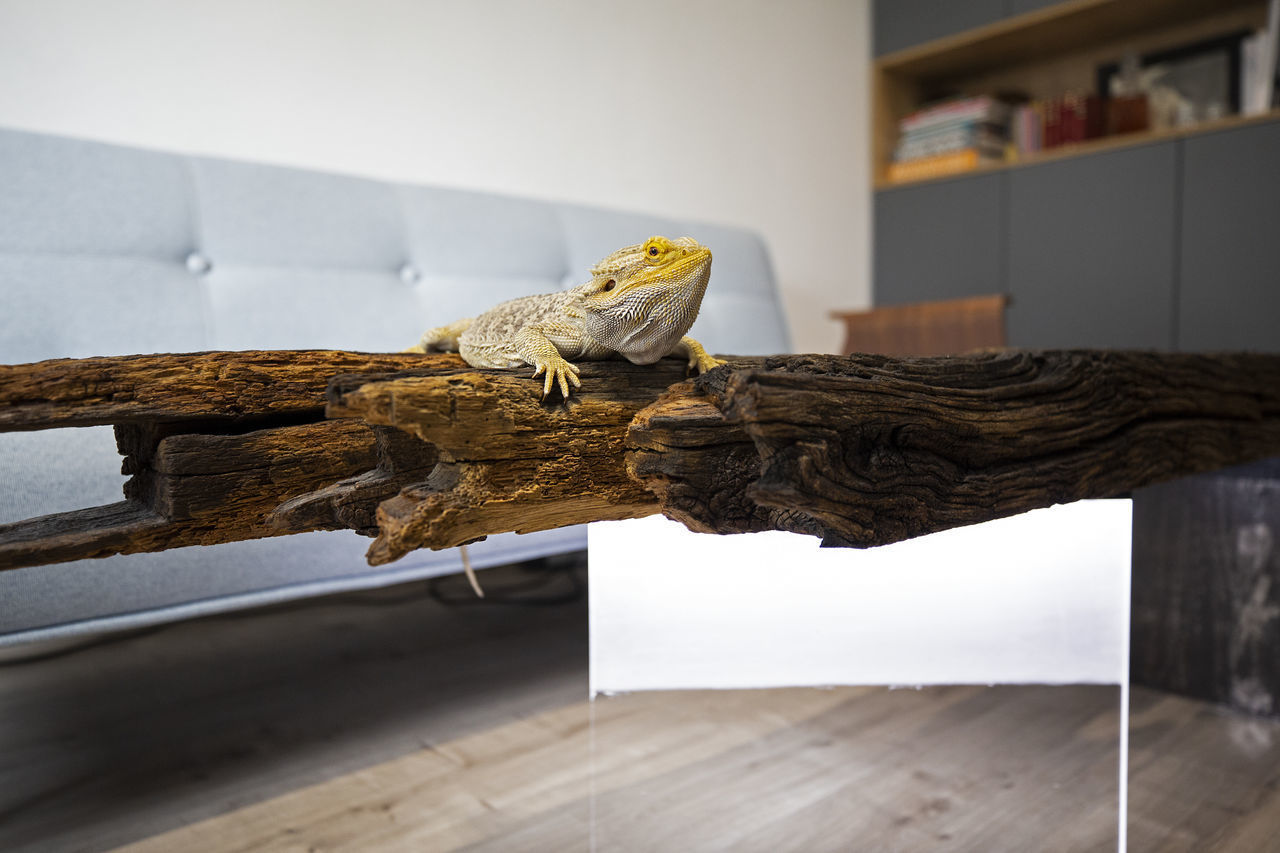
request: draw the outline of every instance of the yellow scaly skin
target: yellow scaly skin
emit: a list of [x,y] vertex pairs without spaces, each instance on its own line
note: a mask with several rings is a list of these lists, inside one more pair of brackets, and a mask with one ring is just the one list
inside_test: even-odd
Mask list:
[[567,400],[570,386],[581,387],[578,367],[567,359],[596,360],[621,356],[636,364],[650,364],[669,354],[687,358],[690,369],[704,372],[725,362],[710,356],[698,342],[686,334],[696,317],[710,277],[711,251],[688,236],[672,240],[657,235],[646,242],[619,249],[592,268],[592,281],[564,292],[524,297],[505,302],[476,317],[426,331],[418,344],[406,352],[457,351],[468,364],[477,367],[507,368],[534,365],[534,379],[542,375],[544,399],[556,385]]

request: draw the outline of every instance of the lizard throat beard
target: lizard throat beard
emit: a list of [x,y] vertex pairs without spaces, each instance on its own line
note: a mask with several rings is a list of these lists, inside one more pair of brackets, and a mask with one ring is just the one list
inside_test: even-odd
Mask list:
[[588,332],[592,337],[620,354],[632,363],[645,365],[654,363],[672,351],[696,319],[709,278],[709,263],[700,270],[691,270],[691,274],[676,286],[668,286],[635,297],[609,311],[588,316]]

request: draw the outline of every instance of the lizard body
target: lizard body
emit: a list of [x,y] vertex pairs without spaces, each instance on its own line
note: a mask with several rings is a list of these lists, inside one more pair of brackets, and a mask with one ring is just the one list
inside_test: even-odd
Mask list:
[[707,354],[701,345],[686,334],[696,317],[710,277],[711,251],[688,236],[674,240],[653,236],[648,241],[618,250],[591,268],[591,281],[567,291],[523,297],[502,303],[481,315],[427,331],[411,352],[456,351],[473,367],[511,368],[529,364],[535,368],[534,378],[544,376],[543,397],[549,395],[554,383],[567,400],[570,384],[580,388],[579,369],[568,359],[597,360],[621,356],[636,364],[650,364],[669,354],[687,358],[690,368],[703,372],[724,363]]

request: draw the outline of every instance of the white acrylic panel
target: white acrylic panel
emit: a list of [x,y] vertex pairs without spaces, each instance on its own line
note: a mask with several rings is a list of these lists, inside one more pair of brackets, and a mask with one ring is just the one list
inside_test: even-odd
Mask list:
[[813,537],[781,533],[718,536],[693,533],[661,516],[589,526],[592,694],[633,690],[836,685],[892,685],[1028,683],[1126,683],[1127,677],[1131,501],[1105,500],[1064,505],[868,550],[821,549]]

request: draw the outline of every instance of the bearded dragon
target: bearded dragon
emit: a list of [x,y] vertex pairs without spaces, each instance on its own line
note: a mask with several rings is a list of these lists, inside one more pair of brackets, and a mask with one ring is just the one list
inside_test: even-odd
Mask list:
[[543,400],[557,385],[564,400],[570,396],[569,384],[580,389],[579,368],[568,359],[599,360],[621,356],[636,364],[651,364],[670,354],[687,359],[690,368],[702,373],[725,362],[710,356],[698,342],[686,334],[696,318],[710,277],[711,251],[688,236],[672,240],[659,236],[614,252],[591,268],[591,281],[566,291],[518,298],[500,304],[481,315],[429,330],[407,352],[456,351],[472,367],[509,368],[533,365],[533,379],[543,376]]

